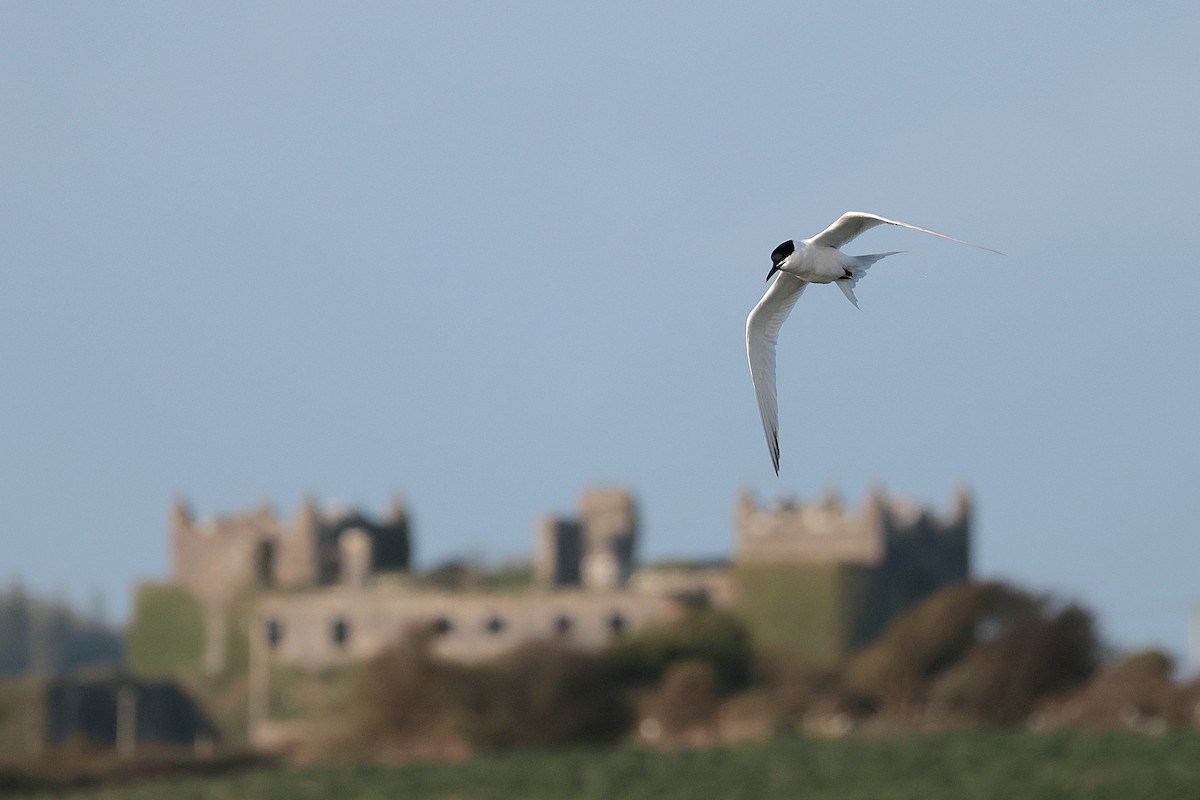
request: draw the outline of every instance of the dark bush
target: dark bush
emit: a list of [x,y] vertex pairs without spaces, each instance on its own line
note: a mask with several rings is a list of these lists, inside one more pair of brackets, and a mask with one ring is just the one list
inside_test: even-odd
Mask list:
[[1059,694],[1040,704],[1034,721],[1040,729],[1076,727],[1130,729],[1162,732],[1169,726],[1187,725],[1192,721],[1197,699],[1193,693],[1200,683],[1180,687],[1172,680],[1173,662],[1169,655],[1151,650],[1125,656],[1099,670],[1083,687],[1075,691]]
[[463,722],[466,738],[476,747],[493,750],[510,748],[613,743],[628,731],[633,721],[633,709],[622,688],[613,678],[610,666],[599,657],[547,643],[529,644],[491,663],[472,668],[469,672],[469,685],[463,698],[464,708]]
[[549,644],[530,644],[492,662],[474,665],[461,665],[440,660],[430,653],[431,633],[415,631],[364,666],[354,696],[353,733],[350,745],[369,749],[386,744],[401,746],[432,736],[450,737],[484,750],[608,743],[619,739],[631,726],[634,713],[622,687],[613,679],[611,666],[602,658]]
[[962,582],[947,587],[915,606],[896,616],[876,641],[856,654],[846,666],[843,677],[846,688],[853,693],[869,698],[874,704],[895,709],[911,706],[922,697],[929,679],[965,656],[981,632],[1022,604],[1017,592],[999,583],[977,584]]
[[679,734],[697,726],[713,723],[718,705],[716,676],[710,663],[698,661],[680,661],[673,664],[666,672],[652,702],[652,707],[664,730],[671,734]]
[[966,694],[965,710],[986,723],[1004,725],[1022,722],[1032,712],[1038,699],[1079,686],[1093,674],[1100,662],[1100,648],[1091,614],[1077,605],[1069,605],[1057,610],[1046,598],[1028,599],[1027,605],[1011,614],[993,638],[975,645],[966,663],[971,677]]
[[1029,594],[1000,583],[960,583],[945,589],[897,617],[878,640],[851,659],[844,672],[845,688],[894,713],[920,712],[935,697],[939,710],[968,716],[990,724],[1012,724],[1027,718],[1038,699],[1082,684],[1100,663],[1101,647],[1091,614],[1077,605],[1060,606],[1047,597]]
[[841,688],[840,677],[836,670],[815,667],[803,656],[787,650],[767,650],[756,653],[754,683],[767,693],[774,718],[779,726],[786,729],[798,723],[806,712],[818,705],[832,706],[865,715],[874,709],[869,703],[865,706],[853,702],[859,698],[846,697]]
[[744,624],[734,615],[709,609],[688,610],[678,621],[648,627],[611,645],[605,655],[618,679],[629,685],[646,685],[658,683],[672,664],[686,660],[706,663],[712,668],[718,691],[725,694],[748,686],[752,674],[753,654],[749,634]]
[[401,742],[453,728],[468,682],[468,669],[435,659],[430,652],[432,631],[414,630],[363,666],[352,699],[352,722],[356,738],[368,743],[382,741]]

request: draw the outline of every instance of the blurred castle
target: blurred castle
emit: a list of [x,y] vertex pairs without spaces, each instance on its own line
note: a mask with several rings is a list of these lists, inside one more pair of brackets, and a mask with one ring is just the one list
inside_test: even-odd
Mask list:
[[305,589],[333,584],[348,574],[362,572],[379,573],[408,571],[411,550],[407,509],[395,498],[385,520],[375,521],[356,510],[322,511],[311,498],[304,501],[291,525],[278,518],[271,506],[264,506],[250,512],[197,522],[185,502],[177,498],[171,509],[169,524],[172,546],[174,580],[206,601],[223,602],[247,587]]
[[540,584],[551,587],[583,587],[591,589],[612,589],[625,586],[633,572],[638,530],[635,504],[629,492],[621,489],[584,491],[580,503],[580,517],[576,519],[547,517],[538,522],[533,563],[536,576]]
[[[577,518],[547,517],[536,522],[530,578],[508,588],[444,587],[410,572],[411,530],[405,505],[395,500],[382,520],[351,510],[323,510],[307,499],[289,524],[268,508],[197,522],[184,502],[178,500],[169,512],[174,572],[169,588],[193,598],[203,631],[199,662],[209,674],[225,669],[232,633],[249,633],[251,656],[260,649],[276,661],[315,668],[359,661],[380,652],[404,629],[418,626],[435,632],[434,650],[444,657],[466,661],[490,658],[533,639],[557,639],[596,649],[618,635],[676,616],[684,605],[699,603],[734,608],[745,618],[760,645],[792,649],[817,664],[836,664],[857,647],[870,641],[896,613],[942,586],[969,577],[970,497],[961,491],[944,516],[874,491],[858,512],[846,511],[832,495],[815,504],[781,503],[762,509],[750,495],[740,497],[735,516],[735,551],[732,563],[639,567],[636,556],[639,534],[636,502],[628,489],[611,487],[586,489],[580,497]],[[153,587],[145,587],[145,601],[153,601]]]
[[402,573],[408,570],[411,550],[407,509],[395,498],[386,519],[377,521],[356,510],[321,510],[312,499],[305,499],[292,523],[282,521],[268,505],[240,514],[197,522],[186,502],[177,498],[171,509],[169,523],[172,547],[173,583],[187,590],[200,604],[204,618],[203,670],[214,674],[225,667],[232,604],[248,590],[311,590],[377,574]]
[[[243,628],[251,634],[250,648],[265,646],[274,660],[317,669],[357,661],[378,653],[407,628],[420,627],[436,632],[435,651],[444,657],[467,661],[487,659],[535,638],[557,638],[585,648],[599,647],[618,635],[675,614],[679,586],[668,582],[648,587],[630,585],[635,572],[638,523],[633,495],[624,488],[595,488],[582,492],[577,518],[546,517],[537,523],[531,578],[507,590],[464,587],[446,588],[410,572],[411,537],[408,512],[396,499],[382,520],[356,510],[323,510],[311,499],[304,502],[290,523],[267,507],[198,522],[185,502],[177,499],[169,514],[173,575],[167,586],[143,586],[139,591],[139,607],[176,603],[180,589],[193,602],[203,643],[178,643],[182,649],[199,649],[202,671],[213,675],[226,668],[232,639]],[[138,646],[136,619],[133,660],[147,648]]]
[[769,509],[760,508],[752,496],[743,493],[737,506],[734,568],[737,575],[740,608],[760,644],[798,651],[815,663],[832,665],[875,638],[895,615],[947,585],[970,577],[970,536],[972,501],[965,489],[957,492],[947,513],[939,514],[874,489],[858,512],[847,511],[833,493],[816,503],[804,505],[782,501]]

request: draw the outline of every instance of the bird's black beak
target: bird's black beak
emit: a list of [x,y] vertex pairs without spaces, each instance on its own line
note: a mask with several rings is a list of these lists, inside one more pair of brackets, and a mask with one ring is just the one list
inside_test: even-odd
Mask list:
[[779,264],[774,264],[770,270],[764,282],[769,282],[775,273],[780,270]]

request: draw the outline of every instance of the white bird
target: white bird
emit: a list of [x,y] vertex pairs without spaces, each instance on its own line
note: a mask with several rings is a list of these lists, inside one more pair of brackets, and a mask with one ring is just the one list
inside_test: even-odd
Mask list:
[[765,433],[775,471],[779,475],[778,415],[776,385],[776,347],[780,328],[808,283],[835,283],[857,308],[854,286],[875,262],[898,251],[856,256],[845,255],[839,248],[865,231],[882,224],[896,225],[999,254],[994,250],[921,227],[863,212],[847,212],[822,232],[797,244],[792,239],[782,243],[771,254],[772,265],[766,281],[779,271],[779,277],[749,314],[746,325],[746,341],[749,366]]

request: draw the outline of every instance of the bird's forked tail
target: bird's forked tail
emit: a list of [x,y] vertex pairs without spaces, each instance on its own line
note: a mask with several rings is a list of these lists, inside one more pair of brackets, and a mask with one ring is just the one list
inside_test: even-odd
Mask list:
[[854,262],[848,268],[850,275],[835,281],[851,303],[858,307],[858,303],[853,290],[856,284],[865,274],[868,269],[878,261],[885,257],[899,253],[904,251],[891,251],[882,253],[863,255],[854,257]]

